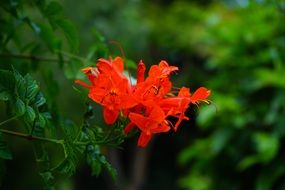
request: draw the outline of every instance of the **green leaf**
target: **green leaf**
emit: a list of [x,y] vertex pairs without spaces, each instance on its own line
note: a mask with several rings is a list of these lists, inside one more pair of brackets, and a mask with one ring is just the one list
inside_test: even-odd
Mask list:
[[38,25],[32,21],[29,17],[25,17],[21,20],[27,23],[36,34],[39,34],[40,33],[40,29]]
[[259,157],[256,155],[250,155],[252,156],[248,156],[241,160],[238,165],[237,168],[238,170],[242,171],[246,169],[259,162]]
[[61,16],[63,12],[63,7],[59,3],[55,1],[51,1],[46,7],[44,12],[47,17],[50,18]]
[[73,142],[75,139],[77,135],[77,131],[78,127],[70,120],[66,120],[62,125],[62,128],[65,135],[66,140],[69,142]]
[[79,160],[79,159],[82,154],[82,148],[85,149],[85,147],[80,146],[76,144],[73,143],[76,139],[78,133],[77,132],[78,127],[71,121],[69,120],[65,120],[63,124],[62,122],[61,128],[63,129],[65,140],[63,144],[62,143],[63,146],[65,158],[58,166],[53,169],[54,170],[68,175],[68,176],[72,175],[75,171],[77,167]]
[[45,127],[46,123],[45,117],[41,114],[40,113],[38,118],[39,120],[39,126],[43,128]]
[[54,187],[55,179],[51,172],[47,171],[45,172],[39,172],[39,173],[43,180],[45,184],[45,189],[54,190],[56,189]]
[[2,134],[0,131],[0,158],[4,159],[8,159],[10,160],[12,159],[12,155],[11,155],[10,151],[9,151],[7,146],[3,139]]
[[[184,165],[190,161],[196,159],[194,158],[201,159],[205,159],[205,160],[209,159],[213,156],[215,152],[212,151],[216,151],[212,145],[212,140],[210,139],[200,139],[195,141],[191,144],[191,145],[182,151],[179,156],[178,159],[179,164]],[[206,152],[207,152],[207,154],[203,154]]]
[[268,166],[270,167],[264,167],[259,174],[259,175],[256,181],[256,190],[264,190],[273,189],[274,184],[280,177],[284,176],[285,172],[285,166],[283,165],[277,164],[279,163],[273,163],[275,164]]
[[187,176],[183,178],[178,181],[179,185],[180,186],[184,188],[182,189],[199,190],[203,190],[212,189],[211,186],[211,185],[213,182],[210,176],[209,175],[200,173],[200,171],[194,170],[195,171],[191,171]]
[[11,96],[9,92],[7,91],[1,91],[0,94],[0,100],[5,101],[9,100]]
[[35,99],[34,103],[35,103],[37,107],[39,107],[45,104],[46,102],[46,100],[41,92],[40,92],[36,95]]
[[24,116],[25,120],[29,123],[33,123],[35,118],[36,118],[36,115],[34,110],[31,106],[27,106],[26,108],[26,112]]
[[16,84],[16,89],[19,96],[23,99],[25,98],[26,92],[26,82],[24,78],[17,70],[13,68],[13,73],[15,78]]
[[98,145],[88,145],[87,148],[87,162],[90,166],[92,170],[92,175],[98,176],[101,172],[103,166],[107,170],[113,179],[116,180],[117,178],[117,172],[107,160],[105,156],[102,154]]
[[[130,69],[135,70],[137,68],[137,64],[132,60],[128,59],[125,60],[126,64],[125,62],[127,68]],[[128,72],[130,72],[129,70]]]
[[33,134],[32,135],[40,137],[44,137],[45,135],[45,131],[43,127],[41,126],[40,125],[38,121],[36,123],[35,121],[34,131],[33,129]]
[[26,107],[24,102],[19,98],[17,98],[15,104],[15,111],[17,116],[22,116],[26,111]]
[[36,81],[28,74],[23,78],[25,78],[26,84],[27,85],[26,88],[26,98],[29,100],[33,100],[31,99],[35,98],[36,95],[39,91],[39,86],[38,86]]
[[254,73],[256,78],[255,82],[254,82],[253,86],[257,88],[261,88],[265,86],[273,86],[283,88],[285,87],[285,80],[282,80],[285,74],[284,69],[280,70],[262,69],[256,69]]
[[70,157],[65,158],[56,168],[53,169],[61,173],[66,174],[69,176],[72,176],[70,175],[74,174],[75,170],[76,170],[77,164],[74,163]]
[[33,0],[37,7],[41,10],[43,10],[44,9],[46,5],[46,1],[44,0]]
[[65,64],[64,66],[64,70],[65,76],[69,79],[84,79],[84,75],[82,71],[81,73],[81,69],[83,66],[82,62],[81,62],[77,60],[72,60],[69,64]]
[[55,35],[52,29],[48,26],[43,24],[39,24],[39,26],[41,30],[39,34],[40,38],[45,42],[47,46],[50,50],[50,51],[54,52],[54,50],[59,49],[60,43],[58,39]]
[[279,148],[279,142],[277,137],[273,135],[265,134],[267,133],[261,133],[261,132],[253,135],[253,139],[256,145],[256,147],[257,153],[252,155],[248,156],[241,160],[238,166],[238,169],[241,170],[247,169],[247,168],[252,166],[258,163],[267,163],[271,161],[275,156],[278,152]]
[[5,90],[9,91],[10,92],[14,92],[15,86],[15,79],[12,72],[5,70],[0,70],[0,91]]
[[99,156],[100,152],[101,151],[97,148],[99,147],[95,148],[94,147],[93,145],[88,145],[87,148],[87,162],[90,166],[91,167],[92,175],[98,176],[101,172],[102,168],[102,164],[101,163],[97,158]]
[[63,32],[63,33],[67,40],[71,49],[71,51],[75,52],[78,51],[79,47],[79,37],[78,32],[76,28],[70,20],[64,19],[58,19],[60,20],[56,20],[56,23],[60,28]]
[[79,155],[75,150],[75,145],[74,145],[67,141],[65,141],[63,145],[65,155],[65,159],[56,167],[53,170],[57,171],[61,173],[66,174],[69,176],[71,176],[76,170],[79,160]]
[[232,136],[232,131],[228,128],[223,128],[219,129],[215,129],[217,130],[213,133],[211,140],[212,140],[211,146],[211,149],[214,154],[218,154],[221,151],[227,146],[229,140]]
[[199,125],[199,126],[203,127],[210,123],[212,119],[216,114],[216,112],[217,112],[215,107],[214,107],[205,106],[200,108],[199,113],[197,117],[197,122]]
[[273,135],[271,135],[264,133],[256,133],[254,136],[254,140],[257,146],[257,150],[259,154],[260,161],[266,163],[272,160],[278,152],[279,148],[279,141],[277,137]]

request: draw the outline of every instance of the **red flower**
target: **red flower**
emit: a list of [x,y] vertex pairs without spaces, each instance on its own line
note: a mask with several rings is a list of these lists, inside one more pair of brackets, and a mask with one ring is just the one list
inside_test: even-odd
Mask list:
[[178,120],[174,126],[174,130],[176,131],[179,125],[182,121],[183,119],[188,120],[189,118],[185,116],[185,112],[189,106],[191,100],[190,99],[190,93],[188,88],[182,87],[179,92],[178,96],[176,97],[171,97],[163,99],[159,102],[159,104],[161,107],[167,114],[169,116],[177,117],[178,119]]
[[168,123],[165,119],[165,115],[163,111],[159,106],[153,105],[153,107],[149,107],[151,110],[149,114],[146,114],[149,116],[144,116],[140,114],[136,113],[131,113],[129,114],[129,118],[133,124],[131,124],[131,125],[135,124],[141,131],[141,132],[138,143],[139,146],[144,147],[147,145],[153,134],[157,133],[166,132],[170,130]]
[[83,70],[88,77],[92,85],[88,86],[82,82],[76,81],[76,83],[80,84],[90,89],[88,95],[91,99],[100,104],[104,107],[103,111],[104,119],[107,124],[112,124],[117,120],[120,110],[126,109],[135,105],[136,101],[132,98],[131,94],[131,87],[129,82],[127,78],[123,74],[123,61],[119,56],[114,59],[109,61],[104,59],[99,59],[98,63],[96,68],[86,68]]
[[[88,67],[83,69],[91,84],[87,84],[79,80],[74,81],[90,90],[88,96],[94,101],[103,106],[103,115],[106,123],[109,124],[115,123],[121,111],[124,116],[129,118],[130,122],[124,129],[125,133],[127,134],[136,127],[140,130],[141,133],[138,142],[139,146],[144,147],[148,144],[153,135],[157,133],[168,132],[172,126],[175,132],[183,120],[188,120],[189,118],[184,114],[191,104],[197,104],[202,101],[208,103],[207,99],[210,94],[210,91],[204,87],[199,88],[191,95],[189,88],[182,87],[176,96],[172,91],[172,84],[169,78],[170,74],[178,70],[178,68],[174,66],[169,66],[166,61],[162,61],[157,65],[151,66],[147,77],[144,76],[146,68],[142,61],[139,62],[137,70],[137,83],[133,87],[123,73],[124,65],[122,58],[117,57],[113,60],[98,59],[97,67]],[[177,118],[175,125],[171,123],[168,119],[169,116]]]
[[212,92],[204,87],[201,87],[197,89],[191,97],[191,103],[196,104],[200,102],[200,101],[204,101],[204,102],[208,103],[207,99],[210,95],[211,93]]
[[172,83],[170,81],[168,77],[169,76],[171,72],[178,70],[178,68],[173,66],[169,66],[166,61],[161,61],[158,65],[154,65],[151,67],[147,77],[145,81],[144,78],[145,65],[141,61],[138,67],[138,77],[137,75],[138,80],[137,84],[134,88],[133,93],[134,97],[140,102],[143,103],[143,101],[147,101],[151,99],[155,99],[164,97],[167,93],[169,93],[172,87]]

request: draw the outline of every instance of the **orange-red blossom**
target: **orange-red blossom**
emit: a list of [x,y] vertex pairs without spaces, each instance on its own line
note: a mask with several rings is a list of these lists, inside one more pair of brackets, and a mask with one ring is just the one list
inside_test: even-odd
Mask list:
[[[92,67],[84,68],[83,71],[87,76],[91,84],[87,84],[77,79],[75,82],[89,89],[89,98],[103,106],[103,113],[104,119],[107,124],[114,124],[118,118],[120,112],[123,112],[125,117],[129,118],[130,122],[125,128],[125,133],[127,134],[134,128],[138,128],[141,132],[138,142],[138,146],[145,147],[155,133],[167,132],[172,128],[175,132],[183,120],[188,120],[189,118],[185,116],[185,112],[191,104],[197,104],[202,101],[207,102],[207,99],[210,94],[210,90],[206,89],[205,87],[201,87],[191,94],[189,88],[182,87],[176,96],[172,91],[172,84],[169,78],[171,73],[178,70],[178,67],[168,65],[167,61],[162,61],[157,65],[151,66],[146,79],[144,78],[146,67],[142,61],[138,64],[137,73],[137,83],[133,87],[127,77],[123,74],[124,68],[123,58],[117,57],[113,60],[98,59],[96,67]],[[169,116],[177,118],[176,123],[173,123],[168,120]]]

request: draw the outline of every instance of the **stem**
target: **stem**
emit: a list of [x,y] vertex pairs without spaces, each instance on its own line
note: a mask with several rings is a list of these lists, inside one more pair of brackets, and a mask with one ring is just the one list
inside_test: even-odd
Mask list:
[[[57,59],[48,58],[44,57],[40,57],[31,55],[15,54],[0,54],[0,57],[9,58],[21,59],[25,59],[37,61],[50,62],[59,62],[59,60]],[[63,60],[63,62],[68,62],[67,60]]]
[[87,60],[86,59],[76,55],[63,51],[56,51],[68,57],[70,57],[78,60],[84,62],[89,61]]
[[31,131],[30,130],[30,134],[32,137],[35,127],[36,119],[34,119]]
[[29,140],[37,140],[42,141],[55,143],[60,144],[64,143],[63,142],[63,140],[53,139],[42,137],[35,136],[28,134],[21,133],[17,132],[4,129],[0,129],[0,133],[1,131],[2,133],[10,135],[15,136]]
[[5,124],[17,118],[19,116],[14,116],[0,123],[0,126]]

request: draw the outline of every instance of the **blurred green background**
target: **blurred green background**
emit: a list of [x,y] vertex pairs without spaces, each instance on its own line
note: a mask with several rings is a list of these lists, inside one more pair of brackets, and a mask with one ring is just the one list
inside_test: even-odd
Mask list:
[[[150,146],[143,150],[136,147],[136,138],[127,139],[120,149],[111,149],[106,151],[111,162],[118,171],[119,179],[116,186],[104,172],[99,178],[92,177],[89,168],[82,163],[75,175],[63,182],[59,189],[127,189],[131,190],[182,189],[197,190],[218,189],[233,190],[250,189],[263,190],[276,189],[281,190],[285,189],[285,76],[285,0],[194,0],[190,1],[182,0],[110,0],[106,1],[94,0],[85,0],[80,2],[75,0],[60,0],[66,15],[76,26],[80,39],[78,55],[85,56],[100,45],[98,41],[104,41],[109,50],[108,56],[124,56],[131,60],[129,65],[131,72],[135,73],[133,65],[141,59],[149,66],[157,63],[162,59],[167,60],[169,64],[178,66],[180,71],[171,77],[176,87],[187,86],[193,91],[202,85],[212,90],[210,99],[213,103],[209,106],[203,104],[198,107],[193,105],[189,111],[190,121],[184,122],[176,133],[158,134]],[[35,172],[29,171],[35,165],[29,161],[32,156],[22,155],[27,145],[22,148],[14,146],[18,152],[15,160],[8,161],[4,189],[21,189],[16,185],[8,184],[28,180],[22,189],[38,189],[38,183],[31,182],[30,176],[37,180]],[[84,100],[80,99],[72,87],[72,81],[62,77],[62,71],[57,68],[50,71],[58,83],[57,106],[66,115],[79,121],[84,109]],[[17,165],[17,158],[25,160],[26,166]],[[37,71],[35,76],[41,75]],[[44,70],[41,65],[40,72]]]

